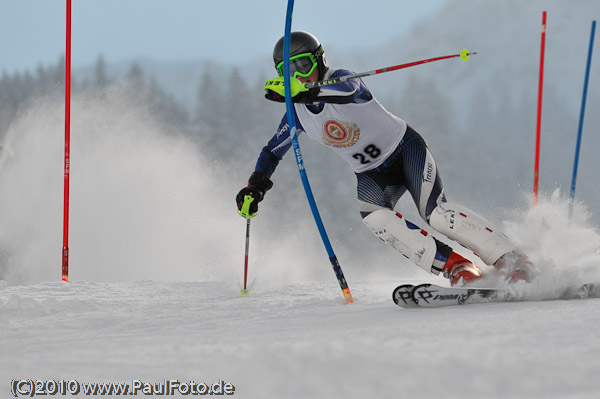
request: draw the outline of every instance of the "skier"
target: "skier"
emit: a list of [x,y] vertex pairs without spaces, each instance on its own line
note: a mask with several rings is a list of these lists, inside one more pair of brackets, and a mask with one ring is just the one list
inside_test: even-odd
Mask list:
[[[475,281],[483,276],[482,270],[450,247],[393,210],[400,197],[407,191],[411,194],[421,216],[432,228],[473,251],[486,263],[505,273],[509,281],[531,280],[535,268],[508,238],[481,216],[461,205],[447,200],[434,158],[423,138],[403,120],[387,111],[359,78],[329,85],[307,89],[304,84],[353,74],[349,70],[329,68],[322,46],[316,37],[306,31],[293,31],[290,38],[290,55],[291,93],[294,104],[298,134],[303,133],[329,147],[349,163],[356,175],[359,210],[365,224],[376,236],[428,272],[448,278],[452,286],[461,286]],[[287,118],[285,114],[276,133],[262,150],[247,185],[236,196],[239,213],[244,217],[252,217],[258,212],[258,204],[273,184],[270,178],[279,162],[292,145]],[[283,66],[283,36],[274,46],[273,59],[279,77],[265,83],[266,99],[284,103]],[[253,200],[248,207],[242,207],[248,194]]]

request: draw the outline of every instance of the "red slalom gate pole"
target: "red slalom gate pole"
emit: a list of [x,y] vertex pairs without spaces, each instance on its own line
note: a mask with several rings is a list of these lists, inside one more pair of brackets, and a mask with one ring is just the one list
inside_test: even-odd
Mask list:
[[541,132],[542,99],[543,89],[543,80],[544,64],[545,46],[546,26],[547,12],[544,10],[542,20],[541,46],[540,67],[538,97],[537,122],[536,137],[536,145],[533,193],[534,194],[533,205],[536,206],[538,202],[539,169],[540,152]]
[[68,282],[69,266],[69,248],[68,244],[69,230],[69,194],[70,172],[70,103],[71,81],[71,0],[66,0],[66,54],[65,77],[65,141],[64,164],[64,202],[63,225],[62,271],[62,281]]

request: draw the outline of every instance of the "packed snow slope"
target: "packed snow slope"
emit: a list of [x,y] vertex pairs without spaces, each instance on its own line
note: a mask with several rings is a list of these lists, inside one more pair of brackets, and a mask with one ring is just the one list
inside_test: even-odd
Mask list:
[[[207,163],[202,145],[154,121],[149,111],[129,106],[116,90],[101,97],[74,98],[72,113],[71,241],[70,283],[61,283],[63,110],[60,99],[47,99],[30,105],[10,130],[6,142],[14,155],[3,158],[0,183],[0,237],[2,256],[0,294],[0,397],[9,397],[12,379],[76,380],[82,383],[180,380],[211,384],[221,379],[234,386],[236,398],[384,398],[596,398],[600,390],[597,371],[600,348],[597,332],[600,321],[600,300],[546,301],[433,309],[404,310],[392,304],[391,293],[396,284],[410,282],[444,281],[418,270],[363,229],[356,209],[349,209],[347,218],[333,221],[346,227],[348,235],[364,235],[360,245],[345,245],[345,236],[331,237],[356,302],[345,304],[306,205],[287,204],[297,215],[294,226],[279,224],[281,208],[268,206],[276,200],[266,200],[252,226],[250,260],[251,296],[238,295],[243,274],[245,221],[237,215],[233,198],[242,182],[229,180],[227,163]],[[583,203],[572,206],[558,191],[531,210],[525,197],[523,207],[506,216],[502,227],[525,250],[544,273],[531,287],[518,286],[542,297],[569,283],[600,280],[600,237]]]
[[597,335],[600,316],[598,300],[563,301],[478,305],[448,309],[403,310],[392,304],[390,294],[394,284],[390,281],[353,281],[351,285],[357,302],[345,305],[335,283],[313,282],[290,284],[268,290],[256,287],[249,297],[242,297],[227,284],[206,282],[159,282],[146,280],[126,283],[106,283],[77,281],[67,284],[51,282],[5,288],[1,293],[1,368],[3,397],[9,397],[9,383],[14,378],[51,379],[75,379],[81,382],[162,382],[165,378],[211,384],[221,379],[235,385],[235,397],[246,398],[564,398],[596,398],[600,389],[596,376],[600,346]]

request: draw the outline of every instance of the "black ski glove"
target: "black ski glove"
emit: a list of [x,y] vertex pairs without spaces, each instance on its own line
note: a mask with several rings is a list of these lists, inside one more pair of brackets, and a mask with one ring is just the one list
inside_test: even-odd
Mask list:
[[[317,97],[320,91],[320,87],[314,87],[305,92],[300,93],[295,96],[292,101],[295,103],[304,103],[309,104],[313,103],[317,101]],[[269,90],[265,95],[266,99],[277,102],[285,102],[285,97],[276,92]]]
[[317,102],[317,97],[320,91],[320,87],[313,87],[315,88],[310,88],[307,92],[303,92],[294,97],[293,100],[294,103],[300,103],[311,104]]
[[265,95],[265,98],[272,101],[279,102],[285,102],[285,97],[274,91],[269,90]]
[[[250,218],[255,216],[258,211],[258,203],[263,200],[265,193],[274,186],[272,182],[263,172],[257,171],[252,173],[249,179],[247,187],[242,188],[236,196],[236,200],[238,208],[238,213],[245,218]],[[243,206],[246,200],[246,196],[250,196],[252,199],[248,209],[243,209]]]

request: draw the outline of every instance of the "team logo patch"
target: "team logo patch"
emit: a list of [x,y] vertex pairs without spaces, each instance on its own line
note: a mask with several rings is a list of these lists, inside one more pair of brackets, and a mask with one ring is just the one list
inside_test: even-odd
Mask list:
[[342,122],[332,119],[324,121],[322,132],[323,141],[326,145],[338,148],[345,148],[353,146],[358,140],[360,136],[360,130],[357,124],[352,122]]

